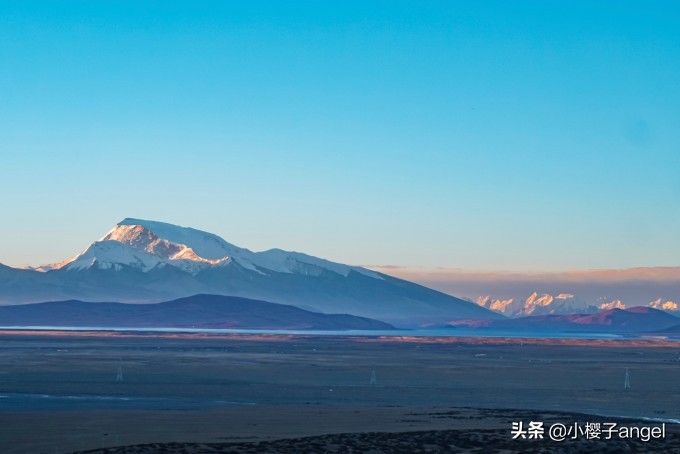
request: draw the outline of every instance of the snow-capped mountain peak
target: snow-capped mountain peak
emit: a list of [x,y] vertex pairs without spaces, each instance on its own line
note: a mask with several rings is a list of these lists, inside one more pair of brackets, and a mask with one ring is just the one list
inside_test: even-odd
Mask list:
[[648,306],[656,309],[675,312],[679,311],[679,307],[678,303],[668,300],[664,300],[663,298],[659,298],[655,300],[648,303]]
[[571,294],[563,293],[553,295],[534,292],[525,299],[519,298],[493,299],[489,296],[477,298],[477,304],[512,317],[517,317],[533,315],[563,314],[582,313],[590,313],[596,311],[596,308]]
[[[93,243],[79,255],[58,264],[42,267],[46,271],[53,269],[65,269],[71,271],[91,268],[108,269],[119,269],[124,266],[131,267],[146,272],[160,265],[169,264],[188,272],[195,274],[207,266],[226,263],[231,259],[226,253],[229,244],[222,245],[222,255],[217,253],[218,247],[213,247],[212,251],[204,248],[213,258],[207,258],[197,254],[193,248],[188,245],[162,238],[156,233],[143,225],[134,223],[132,219],[127,219],[117,225],[99,240]],[[202,247],[206,242],[219,243],[211,239],[201,241],[201,235],[195,234],[193,239],[187,234],[183,236]],[[156,229],[164,233],[172,232],[169,228],[163,230],[161,225]],[[181,236],[169,234],[170,238],[181,238]]]
[[131,248],[122,243],[111,240],[93,242],[85,251],[71,259],[53,266],[52,269],[80,270],[93,267],[101,269],[119,269],[123,266],[133,267],[145,271],[147,271],[157,265],[160,261],[151,254]]
[[244,268],[261,274],[280,273],[318,275],[325,271],[330,271],[347,277],[351,270],[376,279],[383,279],[378,273],[359,267],[354,267],[337,263],[300,253],[273,249],[261,252],[254,252],[234,245],[213,234],[192,228],[187,228],[161,222],[130,218],[126,218],[80,254],[68,260],[55,264],[43,266],[37,269],[41,271],[64,269],[72,271],[87,269],[93,267],[105,269],[118,269],[123,266],[132,267],[146,272],[160,265],[171,265],[193,274],[212,266],[222,266],[235,263]]
[[291,305],[316,312],[347,314],[379,319],[405,327],[440,325],[444,320],[503,318],[498,314],[457,298],[416,284],[363,268],[334,262],[305,254],[277,249],[256,252],[230,244],[214,234],[159,222],[128,218],[118,223],[102,237],[76,256],[63,262],[33,270],[0,269],[0,305],[74,299],[131,303],[149,303],[202,294],[234,296]]
[[[534,292],[526,299],[520,298],[494,299],[490,296],[481,296],[477,298],[476,303],[481,306],[511,317],[517,317],[543,315],[587,314],[616,309],[624,310],[630,307],[619,299],[608,297],[602,297],[590,302],[567,293],[553,295]],[[648,307],[672,313],[678,313],[680,305],[673,301],[660,298],[648,303]]]
[[[129,246],[137,250],[143,250],[161,259],[170,260],[187,260],[202,263],[217,264],[223,262],[230,257],[226,254],[215,259],[205,258],[196,253],[193,248],[185,244],[172,242],[167,239],[163,239],[150,230],[141,225],[123,224],[119,224],[99,241],[115,241]],[[212,257],[218,251],[208,251]]]
[[226,256],[237,255],[243,252],[249,252],[248,250],[236,246],[227,242],[218,236],[213,234],[192,228],[182,227],[167,223],[129,218],[127,218],[117,224],[107,235],[114,234],[119,235],[124,238],[127,232],[131,230],[137,231],[141,228],[166,241],[173,244],[182,245],[192,249],[199,256],[208,260],[219,260]]

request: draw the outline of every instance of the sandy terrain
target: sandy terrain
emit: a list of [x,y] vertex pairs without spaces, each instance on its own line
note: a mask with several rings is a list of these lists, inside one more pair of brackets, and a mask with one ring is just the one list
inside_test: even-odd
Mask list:
[[[512,420],[540,417],[570,424],[576,418],[559,412],[673,419],[680,418],[680,344],[663,341],[610,341],[452,338],[444,339],[321,337],[308,336],[188,335],[5,332],[0,336],[0,453],[60,453],[152,443],[262,443],[258,445],[217,446],[173,445],[177,452],[237,452],[247,450],[287,452],[296,437],[326,436],[294,443],[316,443],[333,452],[334,447],[357,443],[356,453],[383,446],[383,452],[407,452],[415,446],[432,446],[430,452],[441,452],[447,446],[469,449],[497,447],[506,451],[540,448],[545,445],[508,445]],[[494,411],[461,408],[532,409],[540,412]],[[671,426],[667,443],[676,442],[678,425]],[[622,387],[626,368],[630,370],[631,390]],[[359,435],[368,432],[400,432],[400,436]],[[155,452],[149,447],[117,452]],[[598,453],[597,441],[589,440],[588,449]],[[123,374],[122,382],[115,381],[119,365]],[[402,451],[387,448],[403,442]],[[427,430],[430,435],[402,433]],[[274,441],[284,438],[289,448]],[[662,445],[650,443],[653,452]],[[376,384],[369,383],[375,370]]]

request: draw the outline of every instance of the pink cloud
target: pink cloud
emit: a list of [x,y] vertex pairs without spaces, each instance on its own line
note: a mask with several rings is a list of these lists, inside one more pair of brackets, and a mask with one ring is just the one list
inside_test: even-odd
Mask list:
[[565,282],[597,282],[608,283],[638,281],[655,281],[664,282],[680,280],[680,267],[643,267],[622,269],[571,270],[559,272],[530,272],[483,271],[467,270],[459,268],[424,268],[387,265],[385,266],[369,266],[370,269],[400,278],[409,280],[442,281],[451,281],[482,282],[486,281],[499,282],[507,281],[516,282],[534,282],[538,281]]

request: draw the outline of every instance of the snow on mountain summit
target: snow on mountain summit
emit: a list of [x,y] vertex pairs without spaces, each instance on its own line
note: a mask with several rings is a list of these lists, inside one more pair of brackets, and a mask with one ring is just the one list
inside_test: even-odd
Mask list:
[[83,252],[72,259],[53,266],[53,269],[57,269],[64,268],[68,270],[79,270],[94,267],[101,269],[119,269],[123,266],[129,266],[147,271],[155,266],[160,262],[152,254],[141,251],[137,251],[128,247],[124,244],[113,240],[96,241]]
[[382,279],[378,273],[359,267],[354,267],[333,262],[300,253],[273,249],[261,252],[254,252],[234,245],[213,234],[199,230],[161,222],[129,218],[125,218],[99,240],[93,243],[84,251],[73,258],[57,264],[42,266],[40,270],[47,271],[54,269],[79,270],[95,267],[102,269],[118,269],[123,266],[130,266],[147,272],[160,264],[171,265],[193,274],[212,266],[223,266],[234,262],[244,268],[264,274],[272,272],[313,275],[321,274],[325,270],[346,276],[353,271],[378,279]]
[[[620,298],[602,297],[589,302],[572,294],[564,293],[553,295],[534,292],[527,298],[517,298],[495,299],[488,295],[477,297],[476,304],[513,318],[538,315],[588,314],[617,309],[623,310],[629,308]],[[675,314],[680,312],[678,303],[662,298],[650,302],[645,306]]]
[[534,315],[585,313],[593,312],[597,309],[579,298],[567,293],[561,293],[556,295],[533,293],[527,298],[518,298],[494,299],[489,296],[485,296],[477,298],[477,304],[511,317],[518,317]]
[[191,249],[199,256],[208,260],[219,260],[226,256],[235,255],[242,252],[248,251],[227,242],[218,236],[210,233],[191,228],[178,226],[171,224],[155,221],[151,221],[129,218],[127,218],[117,224],[107,235],[116,234],[127,232],[131,228],[140,227],[151,233],[157,237],[174,244],[183,245]]
[[[196,262],[215,264],[222,262],[229,258],[226,250],[220,252],[217,246],[223,246],[217,242],[211,251],[206,248],[202,248],[203,257],[197,253],[193,248],[184,243],[170,241],[159,236],[145,227],[140,225],[118,225],[99,241],[116,241],[127,245],[135,249],[141,249],[151,254],[160,258],[172,260],[188,260]],[[216,257],[212,259],[203,256]],[[198,243],[199,247],[204,244]]]

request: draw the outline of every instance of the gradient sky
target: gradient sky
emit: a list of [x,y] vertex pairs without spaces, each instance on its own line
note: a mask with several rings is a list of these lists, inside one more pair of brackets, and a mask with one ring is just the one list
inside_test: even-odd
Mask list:
[[345,263],[504,270],[548,270],[679,265],[680,251],[680,3],[673,1],[473,1],[213,2],[0,1],[0,262],[14,266],[58,261],[74,255],[125,217],[153,219],[209,230],[238,245],[256,250],[277,247],[302,251]]

